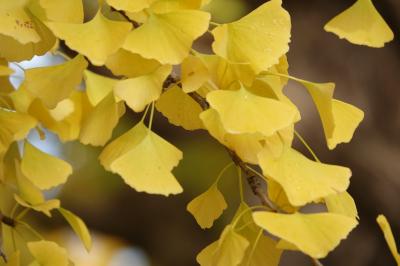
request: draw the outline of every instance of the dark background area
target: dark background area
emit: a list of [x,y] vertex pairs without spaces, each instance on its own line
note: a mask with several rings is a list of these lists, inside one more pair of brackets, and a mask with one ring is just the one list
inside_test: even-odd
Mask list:
[[[353,172],[350,190],[357,204],[361,223],[338,248],[322,261],[326,265],[350,265],[355,266],[396,265],[375,221],[377,214],[384,213],[391,223],[395,236],[400,241],[400,48],[399,44],[400,0],[376,0],[376,6],[395,33],[395,40],[388,44],[382,49],[377,49],[353,45],[323,30],[324,24],[353,3],[353,1],[311,0],[284,0],[284,5],[292,16],[292,39],[288,56],[291,75],[312,81],[321,82],[332,81],[336,83],[336,98],[354,104],[365,111],[365,118],[350,144],[341,144],[333,152],[327,149],[318,116],[310,98],[303,88],[291,82],[285,90],[299,107],[303,118],[297,127],[323,161],[349,166]],[[215,141],[204,131],[188,132],[168,124],[165,118],[158,114],[154,124],[155,131],[181,149],[184,153],[184,157],[175,173],[185,190],[183,194],[167,198],[137,192],[125,185],[120,177],[106,173],[96,160],[101,149],[88,148],[76,143],[67,144],[63,154],[74,166],[75,172],[61,192],[63,204],[81,216],[95,232],[117,237],[125,243],[138,247],[151,259],[151,265],[174,266],[185,266],[196,265],[195,256],[200,250],[218,237],[225,224],[229,222],[237,206],[237,178],[233,170],[222,179],[221,189],[227,197],[229,208],[211,230],[202,231],[186,209],[186,204],[193,198],[208,188],[222,168],[229,162],[229,158],[222,146]],[[233,15],[253,9],[266,1],[234,1],[226,0],[221,6]],[[311,263],[305,256],[288,252],[280,265],[310,265]],[[118,136],[135,124],[139,117],[128,111],[114,136]],[[248,190],[246,196],[249,203],[257,202]],[[61,223],[54,223],[54,229],[58,228]]]

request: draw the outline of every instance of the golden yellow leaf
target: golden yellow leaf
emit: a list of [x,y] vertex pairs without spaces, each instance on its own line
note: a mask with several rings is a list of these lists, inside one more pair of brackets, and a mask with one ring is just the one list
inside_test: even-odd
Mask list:
[[190,55],[181,63],[181,76],[182,88],[185,93],[189,93],[198,90],[201,86],[205,84],[209,78],[210,75],[207,68],[201,58],[194,56]]
[[385,216],[381,214],[382,215],[378,215],[377,220],[376,218],[378,224],[380,227],[383,233],[388,246],[398,266],[399,264],[400,266],[400,255],[397,249],[396,242],[393,235],[390,225],[387,220]]
[[28,2],[27,0],[17,0],[13,1],[1,0],[0,3],[0,34],[11,37],[18,41],[19,43],[24,44],[30,43],[35,43],[39,42],[41,38],[38,34],[35,29],[35,24],[29,14],[25,8]]
[[79,139],[84,144],[90,144],[94,146],[101,146],[105,145],[108,140],[112,137],[112,132],[118,123],[119,119],[125,112],[125,106],[123,102],[116,103],[112,92],[110,92],[100,103],[91,110],[89,112],[83,120]]
[[29,131],[37,125],[37,121],[29,115],[12,111],[6,109],[0,108],[0,161],[2,161],[4,155],[7,150],[11,144],[11,143],[15,141],[24,139],[28,135]]
[[94,65],[104,65],[107,59],[107,57],[117,52],[124,42],[128,34],[132,27],[132,24],[127,22],[111,20],[107,18],[99,11],[98,11],[95,17],[88,22],[82,24],[55,22],[49,22],[46,24],[58,38],[65,40],[66,44],[72,49],[87,57]]
[[108,170],[120,175],[128,185],[140,192],[146,192],[152,194],[159,194],[167,196],[170,194],[177,194],[182,192],[182,188],[175,178],[170,172],[178,163],[182,158],[182,152],[147,128],[143,123],[139,123],[130,130],[106,146],[99,158],[102,165]]
[[38,149],[26,141],[25,144],[23,157],[21,163],[21,169],[23,174],[36,186],[41,189],[49,189],[64,183],[67,181],[67,177],[72,174],[72,167],[66,162],[58,158],[43,152]]
[[214,221],[220,217],[220,216],[227,207],[227,205],[223,195],[218,189],[217,184],[213,184],[209,189],[192,200],[187,206],[187,210],[193,215],[200,227],[204,229],[212,227]]
[[24,85],[27,91],[28,91],[34,96],[42,100],[46,107],[52,109],[56,107],[59,102],[67,98],[71,95],[72,91],[76,89],[81,82],[84,69],[87,67],[87,62],[82,55],[78,55],[73,59],[59,65],[44,67],[34,68],[26,70]]
[[262,211],[253,213],[253,216],[255,223],[266,230],[270,233],[286,241],[295,245],[298,249],[314,258],[323,258],[338,245],[341,240],[347,237],[351,230],[358,224],[357,220],[346,216],[330,213],[304,214],[299,213],[289,214],[281,214]]
[[222,144],[235,151],[235,152],[243,161],[248,162],[253,164],[257,164],[258,162],[257,154],[263,149],[261,142],[264,138],[262,134],[256,133],[231,134],[226,131],[223,126],[220,119],[219,115],[216,110],[212,109],[208,109],[200,114],[200,118],[203,122],[204,126],[212,136],[216,139]]
[[75,105],[73,101],[70,99],[65,99],[61,101],[60,101],[54,109],[50,109],[49,112],[52,118],[56,121],[61,121],[63,120],[73,113],[75,109]]
[[52,115],[50,110],[45,107],[41,101],[37,100],[33,101],[28,110],[30,114],[36,118],[49,130],[57,134],[61,141],[64,142],[78,139],[80,133],[82,116],[86,105],[90,105],[83,92],[73,91],[69,99],[73,102],[73,112],[71,113],[61,121],[57,121],[54,117],[54,113]]
[[[36,17],[32,14],[30,14],[30,20],[29,25],[33,26],[34,29],[39,38],[37,42],[22,43],[12,37],[6,35],[0,34],[0,58],[4,58],[10,61],[20,61],[27,60],[31,59],[34,55],[42,55],[49,51],[56,43],[56,38],[48,28]],[[25,0],[21,0],[13,1],[3,0],[3,2],[16,3],[20,2]]]
[[136,112],[141,112],[150,103],[156,100],[160,97],[163,88],[163,84],[168,75],[171,73],[172,69],[171,65],[165,65],[160,67],[156,70],[148,75],[122,80],[117,83],[114,89],[115,95],[126,102],[129,107]]
[[124,43],[123,48],[133,53],[139,54],[145,58],[157,60],[163,64],[178,64],[182,62],[184,58],[188,55],[191,47],[194,40],[201,36],[208,28],[210,18],[210,14],[205,12],[194,10],[178,10],[172,12],[161,14],[151,13],[147,21],[138,28],[131,32]]
[[266,70],[273,65],[278,63],[280,57],[288,52],[289,48],[291,23],[289,14],[281,5],[281,0],[271,0],[258,8],[239,20],[228,24],[224,24],[215,28],[212,32],[215,40],[212,46],[214,52],[218,55],[227,59],[228,61],[236,63],[246,63],[250,64],[256,73]]
[[96,106],[98,104],[111,92],[112,92],[118,80],[110,78],[100,75],[97,74],[88,70],[84,70],[84,75],[86,86],[86,93],[88,97],[88,99],[92,106]]
[[336,213],[348,216],[354,218],[358,218],[358,214],[356,206],[354,200],[349,193],[345,191],[337,194],[333,194],[328,196],[324,198],[328,211],[332,213]]
[[43,203],[33,204],[32,204],[26,201],[18,195],[16,193],[14,196],[16,202],[20,205],[24,207],[32,209],[38,212],[42,212],[44,214],[49,217],[51,217],[51,212],[49,211],[56,209],[60,207],[60,201],[57,199],[53,199],[46,201],[41,202]]
[[181,90],[183,89],[176,85],[169,88],[161,96],[157,101],[155,105],[158,111],[162,113],[167,118],[170,123],[177,126],[181,126],[187,130],[194,130],[203,128],[202,122],[199,117],[199,115],[202,111],[201,107],[195,100]]
[[69,1],[61,0],[39,0],[40,6],[45,10],[46,16],[48,20],[56,22],[75,23],[82,23],[84,18],[83,4],[82,0],[67,0]]
[[193,9],[199,9],[203,4],[204,6],[203,0],[153,0],[153,2],[150,8],[153,12],[158,13],[165,13],[178,10]]
[[17,182],[19,195],[23,200],[32,205],[42,204],[45,200],[45,199],[40,189],[36,187],[33,183],[22,174],[20,167],[20,163],[17,161],[15,162],[16,174],[16,180]]
[[15,72],[10,68],[6,66],[2,65],[0,65],[0,76],[8,76],[12,74],[13,73]]
[[249,246],[248,240],[239,234],[235,232],[233,227],[230,225],[226,226],[219,239],[217,244],[212,244],[208,247],[208,254],[213,256],[206,261],[212,262],[210,264],[202,263],[204,254],[200,253],[198,256],[198,260],[202,266],[210,265],[215,266],[227,266],[225,265],[235,266],[240,264],[244,258],[246,250]]
[[326,31],[334,33],[340,38],[346,38],[349,42],[360,45],[365,45],[376,48],[383,47],[385,43],[393,40],[394,36],[392,31],[375,8],[371,0],[356,0],[356,2],[350,7],[329,21],[324,27]]
[[63,216],[70,225],[74,231],[76,233],[83,243],[85,247],[88,252],[91,250],[92,245],[92,241],[90,233],[88,229],[82,219],[77,216],[73,213],[63,208],[59,208],[58,210]]
[[213,91],[207,94],[207,100],[213,108],[217,111],[220,116],[222,124],[228,133],[236,134],[243,133],[260,133],[266,136],[270,136],[278,131],[287,127],[293,124],[297,121],[296,119],[299,115],[297,109],[289,105],[273,99],[258,96],[251,93],[242,86],[238,91],[229,91],[221,90]]
[[287,213],[292,213],[298,210],[298,208],[294,206],[291,205],[287,197],[285,192],[280,184],[272,179],[271,178],[268,182],[267,189],[268,193],[268,197],[275,205],[279,207],[280,210],[282,210]]
[[111,70],[113,74],[119,76],[136,77],[145,75],[155,71],[155,70],[161,66],[159,62],[152,59],[148,59],[144,58],[138,54],[132,53],[124,49],[120,49],[114,54],[109,56],[105,64],[107,68]]
[[[7,261],[8,260],[6,264],[4,265],[9,266],[19,266],[21,265],[20,254],[20,250],[19,252],[18,250],[14,252],[11,256],[7,257]],[[2,265],[1,263],[0,265]]]
[[239,82],[248,87],[250,87],[255,79],[256,75],[254,71],[249,64],[243,64],[231,62],[217,55],[212,55],[198,54],[198,57],[201,59],[208,70],[210,77],[210,81],[212,85],[216,88],[223,89],[230,89],[233,84]]
[[274,180],[280,184],[285,192],[290,203],[294,206],[302,206],[308,203],[330,195],[345,191],[348,187],[351,174],[351,170],[345,167],[320,163],[309,159],[294,149],[288,149],[278,158],[272,155],[266,150],[264,150],[258,154],[259,162],[265,176]]
[[29,250],[32,254],[35,259],[36,265],[45,266],[69,266],[69,261],[67,251],[53,242],[41,240],[42,241],[28,242],[27,245]]

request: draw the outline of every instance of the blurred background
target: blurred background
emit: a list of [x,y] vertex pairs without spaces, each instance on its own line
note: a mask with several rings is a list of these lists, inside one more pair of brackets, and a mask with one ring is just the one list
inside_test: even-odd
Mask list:
[[[396,265],[375,221],[377,214],[384,213],[391,223],[395,236],[400,242],[400,26],[400,0],[384,0],[374,1],[377,8],[395,33],[395,39],[381,50],[353,45],[323,30],[323,24],[355,2],[348,0],[283,0],[284,5],[292,16],[292,39],[288,56],[291,75],[312,81],[321,82],[333,81],[337,84],[336,97],[359,107],[365,111],[365,118],[350,144],[340,145],[332,152],[327,149],[318,115],[305,89],[291,81],[285,90],[300,108],[303,120],[296,127],[324,162],[346,165],[353,170],[350,191],[357,204],[361,223],[338,248],[322,261],[326,265]],[[229,207],[211,230],[205,231],[199,228],[194,219],[186,210],[187,203],[210,186],[220,171],[230,160],[224,148],[214,140],[204,131],[188,132],[168,124],[165,118],[158,114],[153,127],[155,131],[182,150],[185,158],[174,172],[184,189],[183,194],[166,198],[137,192],[124,184],[121,178],[104,171],[97,159],[101,149],[84,146],[78,143],[60,144],[56,138],[51,136],[43,143],[34,133],[31,138],[34,143],[49,152],[60,155],[74,166],[74,174],[65,186],[51,193],[59,195],[64,206],[79,215],[92,230],[94,237],[94,248],[91,254],[87,254],[59,216],[52,222],[43,217],[31,216],[38,225],[47,225],[42,231],[66,244],[78,266],[186,266],[197,265],[195,258],[197,253],[211,242],[217,239],[224,225],[230,221],[237,206],[237,177],[234,171],[229,172],[222,180],[220,188],[227,198]],[[255,0],[215,0],[207,9],[213,13],[213,22],[227,22],[236,20],[264,2]],[[133,126],[141,117],[128,111],[113,134],[117,137]],[[312,265],[308,258],[293,252],[286,252],[280,265]],[[57,62],[58,58],[41,57],[21,65],[28,67]],[[195,45],[200,49],[207,52],[211,39],[206,37]],[[257,203],[250,191],[245,191],[249,203]],[[299,143],[295,143],[296,147],[303,149]]]

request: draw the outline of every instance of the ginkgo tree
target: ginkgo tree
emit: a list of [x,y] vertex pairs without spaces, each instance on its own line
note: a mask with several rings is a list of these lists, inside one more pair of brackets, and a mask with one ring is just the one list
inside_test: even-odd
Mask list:
[[[62,266],[71,264],[67,250],[56,243],[45,239],[24,219],[30,210],[50,217],[57,211],[79,236],[85,248],[90,251],[92,243],[89,231],[80,217],[63,208],[59,199],[46,199],[43,192],[66,183],[73,170],[69,163],[43,151],[31,143],[27,137],[30,131],[37,131],[41,138],[46,138],[46,132],[53,132],[63,143],[78,140],[84,145],[104,146],[98,160],[105,170],[118,174],[128,185],[137,191],[168,196],[185,191],[172,172],[184,155],[180,150],[152,130],[155,111],[162,113],[170,123],[188,130],[205,130],[226,148],[232,159],[206,191],[188,203],[187,208],[201,228],[210,228],[228,207],[223,194],[218,188],[219,181],[229,168],[236,167],[240,186],[238,197],[241,202],[234,217],[221,233],[220,238],[203,249],[196,258],[201,266],[278,265],[283,251],[294,250],[307,254],[317,265],[359,224],[355,202],[347,191],[351,175],[350,168],[321,162],[294,128],[301,119],[301,112],[283,90],[290,79],[303,86],[318,111],[329,150],[350,141],[364,114],[359,108],[335,98],[335,84],[311,82],[289,75],[287,56],[291,33],[291,18],[280,0],[269,0],[239,20],[224,24],[215,23],[203,8],[211,0],[98,0],[94,17],[85,20],[84,6],[82,0],[0,0],[0,214],[2,243],[0,265],[29,265]],[[353,5],[327,23],[324,29],[355,44],[379,48],[393,39],[393,34],[370,0],[357,0]],[[25,69],[23,82],[15,89],[8,79],[14,72],[9,66],[47,52],[64,56],[65,62],[55,65]],[[143,113],[141,121],[122,135],[112,140],[112,133],[127,109]],[[204,54],[192,48],[193,41],[206,34],[212,34],[212,54]],[[398,264],[399,257],[387,222],[381,215],[378,219]],[[260,203],[249,207],[243,193],[243,188],[247,184]],[[292,147],[293,138],[299,138],[309,149],[312,159]],[[317,202],[326,206],[325,211],[314,213],[303,213],[303,206]],[[91,70],[90,65],[105,67],[111,71],[112,76],[104,76]],[[62,43],[74,53],[72,57],[64,55]]]

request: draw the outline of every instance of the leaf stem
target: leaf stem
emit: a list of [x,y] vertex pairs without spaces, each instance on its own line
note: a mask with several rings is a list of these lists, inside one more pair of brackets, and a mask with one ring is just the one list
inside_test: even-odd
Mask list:
[[295,130],[294,131],[294,132],[296,136],[303,144],[311,154],[315,160],[315,161],[320,162],[319,158],[316,155],[312,149],[300,134]]

